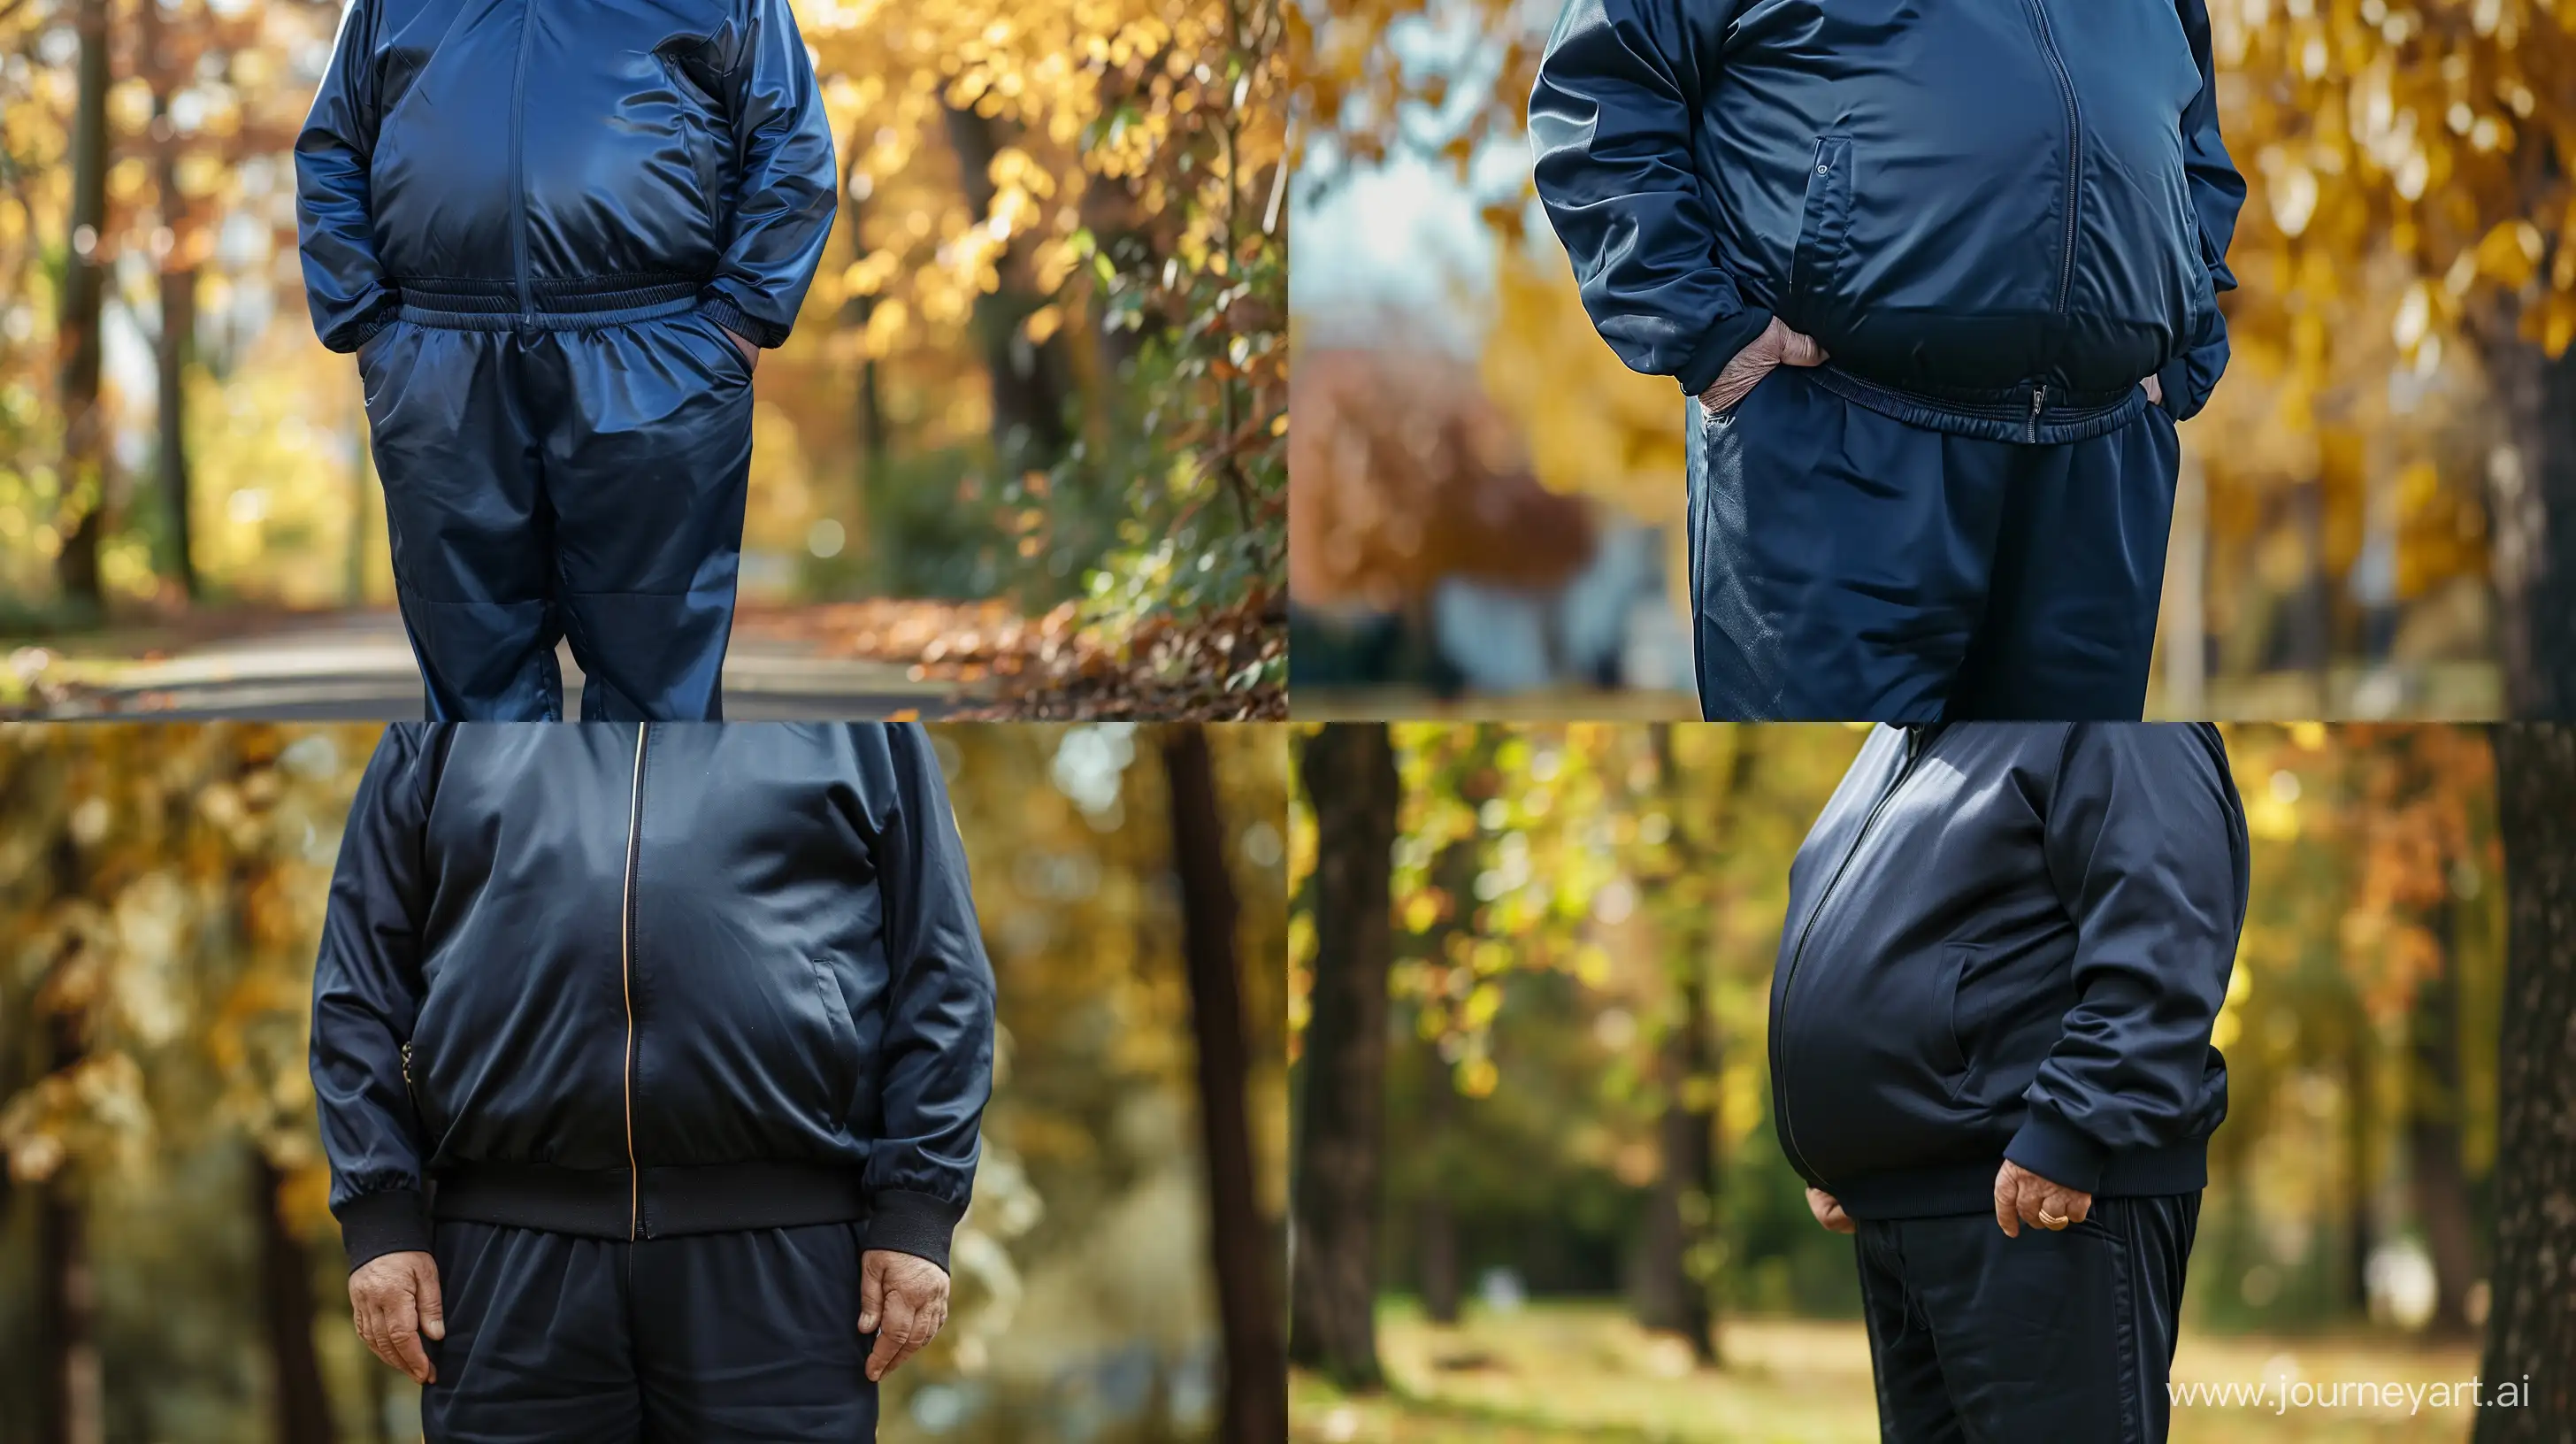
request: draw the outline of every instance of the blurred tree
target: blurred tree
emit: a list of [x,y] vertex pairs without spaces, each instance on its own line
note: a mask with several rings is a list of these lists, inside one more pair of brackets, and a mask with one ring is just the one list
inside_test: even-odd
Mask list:
[[1381,1381],[1373,1321],[1378,1287],[1377,1215],[1379,1210],[1391,941],[1388,902],[1388,858],[1395,838],[1398,780],[1388,728],[1380,724],[1328,726],[1305,740],[1299,772],[1316,824],[1313,979],[1302,1061],[1304,1076],[1297,1141],[1289,1359],[1352,1388],[1373,1388]]
[[2511,918],[2506,1007],[2499,1073],[2501,1095],[2494,1281],[2482,1375],[2491,1388],[2511,1381],[2530,1390],[2520,1407],[2480,1409],[2473,1435],[2476,1444],[2539,1444],[2576,1437],[2576,1379],[2567,1366],[2576,1353],[2576,1191],[2576,1069],[2567,1065],[2571,1043],[2576,1043],[2576,727],[2560,724],[2508,724],[2493,731]]
[[108,248],[107,173],[111,163],[109,117],[109,0],[77,0],[78,86],[72,133],[70,203],[67,209],[61,313],[56,327],[62,367],[59,388],[63,410],[63,495],[56,566],[63,592],[74,604],[95,608],[103,602],[98,551],[112,501],[108,475],[108,422],[101,410],[102,316]]
[[1183,959],[1190,985],[1196,1075],[1213,1258],[1226,1369],[1218,1438],[1250,1441],[1285,1437],[1287,1418],[1282,1345],[1268,1242],[1258,1203],[1248,1095],[1251,1073],[1237,943],[1238,913],[1210,753],[1202,731],[1191,727],[1167,730],[1162,747],[1170,820],[1171,856],[1180,881]]

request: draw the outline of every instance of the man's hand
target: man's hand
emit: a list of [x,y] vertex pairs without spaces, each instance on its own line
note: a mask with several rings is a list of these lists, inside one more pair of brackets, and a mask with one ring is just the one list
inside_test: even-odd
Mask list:
[[2163,399],[2160,381],[2156,375],[2149,375],[2141,384],[2152,404],[2160,406]]
[[1856,1233],[1856,1226],[1833,1196],[1813,1186],[1806,1188],[1806,1199],[1813,1215],[1821,1226],[1831,1232],[1848,1235]]
[[436,1265],[430,1253],[414,1251],[386,1254],[371,1260],[349,1275],[354,1326],[360,1337],[379,1358],[424,1386],[435,1381],[435,1370],[421,1345],[421,1335],[435,1341],[444,1339],[443,1307]]
[[2054,1232],[2086,1220],[2093,1195],[2058,1185],[2007,1160],[1997,1174],[1994,1192],[1995,1212],[1998,1224],[2007,1236],[2017,1239],[2023,1222]]
[[741,353],[745,362],[747,371],[756,373],[760,350],[754,343],[719,325],[719,329],[726,337]]
[[857,1324],[858,1333],[878,1335],[865,1369],[871,1382],[881,1381],[940,1333],[948,1314],[950,1277],[943,1269],[917,1256],[889,1250],[869,1250],[863,1253],[861,1312]]
[[1812,367],[1825,363],[1828,354],[1810,337],[1792,330],[1775,316],[1765,330],[1726,364],[1717,378],[1698,398],[1711,417],[1733,408],[1777,365]]

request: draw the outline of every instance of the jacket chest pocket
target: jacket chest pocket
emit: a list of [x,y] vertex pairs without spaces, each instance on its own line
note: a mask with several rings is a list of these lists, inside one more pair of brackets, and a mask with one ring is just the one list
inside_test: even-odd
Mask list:
[[1852,159],[1850,139],[1831,135],[1819,138],[1807,178],[1801,226],[1792,257],[1784,319],[1801,330],[1800,319],[1814,314],[1830,302],[1845,249],[1851,214]]
[[723,165],[722,148],[725,143],[714,100],[673,56],[664,52],[657,56],[676,98],[674,109],[678,143],[684,148],[695,179],[698,205],[720,247],[724,242]]

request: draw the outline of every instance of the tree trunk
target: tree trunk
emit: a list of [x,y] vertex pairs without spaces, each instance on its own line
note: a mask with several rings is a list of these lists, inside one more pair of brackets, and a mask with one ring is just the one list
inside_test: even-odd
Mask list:
[[290,1231],[279,1210],[283,1177],[266,1156],[253,1148],[249,1168],[250,1203],[260,1227],[260,1280],[263,1323],[268,1340],[276,1444],[333,1444],[335,1434],[313,1339],[315,1308],[312,1263],[302,1240]]
[[[59,1169],[41,1188],[37,1239],[40,1275],[36,1322],[43,1373],[37,1413],[40,1444],[104,1444],[104,1394],[101,1362],[96,1343],[96,1287],[88,1250],[84,1198],[70,1166]],[[86,1054],[86,1018],[68,1007],[47,1019],[49,1072],[62,1073],[79,1066]]]
[[2409,1022],[2412,1036],[2406,1131],[2410,1194],[2436,1275],[2436,1303],[2429,1327],[2443,1337],[2468,1334],[2467,1299],[2476,1277],[2475,1227],[2463,1146],[2457,973],[2451,910],[2448,903],[2437,905],[2428,921],[2442,956],[2439,971],[2419,983]]
[[1434,1324],[1453,1327],[1461,1318],[1463,1291],[1455,1211],[1444,1188],[1439,1163],[1450,1143],[1449,1135],[1458,1104],[1450,1065],[1440,1054],[1436,1043],[1423,1043],[1416,1051],[1422,1069],[1423,1156],[1433,1163],[1416,1211],[1418,1285],[1426,1317]]
[[2345,1272],[2340,1296],[2354,1318],[2367,1319],[2370,1306],[2368,1265],[2377,1244],[2374,1198],[2379,1180],[2377,1140],[2379,1136],[2377,1041],[2373,1022],[2359,997],[2348,997],[2347,1041],[2344,1050],[2345,1099],[2344,1142],[2348,1183],[2341,1200],[2345,1209]]
[[[1695,884],[1677,888],[1681,905],[1661,910],[1661,933],[1673,984],[1673,1016],[1658,1047],[1658,1074],[1665,1101],[1657,1132],[1662,1165],[1647,1210],[1645,1288],[1641,1296],[1640,1323],[1680,1334],[1690,1342],[1697,1362],[1713,1368],[1721,1363],[1712,1304],[1713,1270],[1721,1239],[1716,1210],[1722,1182],[1716,1146],[1716,1092],[1722,1045],[1715,1031],[1708,972],[1716,931],[1711,895]],[[1717,798],[1714,818],[1695,821],[1681,783],[1670,724],[1655,724],[1650,733],[1662,798],[1672,820],[1671,855],[1676,880],[1699,879],[1710,862],[1699,840],[1701,827],[1724,828],[1750,773],[1751,752],[1741,731]]]
[[194,602],[201,592],[193,555],[189,473],[184,420],[184,370],[193,339],[194,293],[198,275],[193,268],[175,268],[160,275],[162,332],[157,345],[158,393],[156,484],[164,500],[170,532],[169,554],[172,575],[184,596]]
[[[998,455],[1013,472],[1050,467],[1067,453],[1073,438],[1069,413],[1074,385],[1061,327],[1043,343],[1030,343],[1024,328],[1028,317],[1045,303],[1031,291],[1027,247],[1021,237],[1013,236],[999,262],[1000,288],[975,300],[973,327],[985,359],[992,390],[992,434]],[[996,193],[989,166],[1004,144],[999,122],[963,108],[946,109],[947,133],[959,162],[961,182],[970,210],[980,224],[989,221]]]
[[73,172],[65,278],[57,330],[61,359],[59,386],[64,431],[61,509],[57,520],[62,545],[55,561],[58,583],[67,601],[93,608],[104,604],[98,554],[108,506],[105,423],[100,411],[101,327],[106,252],[106,174],[109,161],[108,93],[111,85],[108,0],[79,0],[75,21],[79,37],[77,106],[72,140]]
[[137,7],[138,38],[153,97],[152,139],[157,207],[161,229],[152,248],[158,269],[159,329],[155,341],[156,379],[156,429],[155,484],[166,511],[168,572],[186,598],[196,601],[200,591],[194,564],[185,429],[185,368],[193,345],[196,270],[190,258],[185,201],[178,181],[179,141],[169,113],[174,80],[172,59],[163,51],[164,30],[160,4],[148,2]]
[[1249,1059],[1236,943],[1237,903],[1225,860],[1228,852],[1205,734],[1196,726],[1167,730],[1163,742],[1172,844],[1182,906],[1184,955],[1192,1005],[1203,1152],[1209,1180],[1210,1231],[1226,1370],[1220,1441],[1237,1444],[1284,1439],[1287,1423],[1283,1350],[1268,1235],[1260,1222],[1248,1105]]
[[1389,730],[1379,724],[1326,726],[1307,741],[1301,779],[1316,816],[1318,843],[1313,914],[1317,943],[1310,1020],[1307,1031],[1293,1205],[1291,1361],[1320,1371],[1345,1388],[1373,1389],[1383,1381],[1374,1336],[1391,936],[1389,873],[1399,787]]
[[2510,1385],[2529,1391],[2519,1407],[2479,1409],[2472,1436],[2476,1444],[2568,1444],[2576,1433],[2576,1244],[2576,1071],[2566,1061],[2576,1054],[2576,726],[2507,724],[2493,732],[2508,895],[2508,958],[2498,1065],[2500,1102],[2496,1174],[2496,1231],[2483,1379],[2490,1390]]
[[2498,590],[2507,715],[2526,718],[2576,717],[2576,351],[2552,360],[2536,348],[2515,339],[2487,348],[2489,369],[2509,420],[2509,445],[2492,458],[2489,469],[2490,567]]
[[[863,350],[860,360],[854,401],[857,427],[857,493],[863,505],[862,525],[878,515],[877,490],[887,484],[885,469],[889,450],[877,358]],[[856,165],[863,150],[853,143],[845,157],[840,187],[844,234],[850,238],[854,257],[864,258],[870,253],[866,235],[866,196],[873,193],[873,176],[862,181]],[[846,321],[863,337],[868,330],[880,299],[874,292],[851,295],[845,304]]]

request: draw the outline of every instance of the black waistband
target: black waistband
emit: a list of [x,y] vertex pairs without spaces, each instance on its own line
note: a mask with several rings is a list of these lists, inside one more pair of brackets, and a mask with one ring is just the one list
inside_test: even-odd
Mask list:
[[471,1164],[440,1172],[432,1186],[433,1217],[612,1239],[641,1238],[861,1221],[870,1213],[860,1171],[847,1166],[758,1162],[718,1165],[643,1168],[639,1183],[627,1169],[579,1170],[536,1164]]
[[541,330],[616,324],[685,310],[694,305],[706,279],[670,273],[644,273],[561,279],[531,279],[523,310],[518,286],[510,280],[440,277],[399,278],[392,283],[401,300],[401,318],[416,324],[473,329],[508,329],[523,325]]

